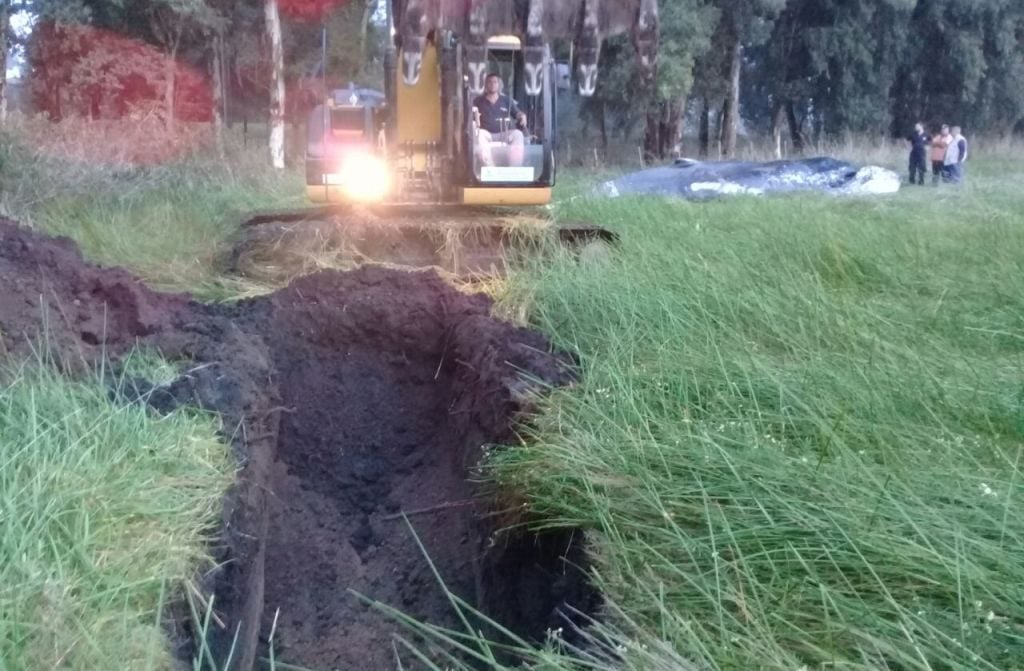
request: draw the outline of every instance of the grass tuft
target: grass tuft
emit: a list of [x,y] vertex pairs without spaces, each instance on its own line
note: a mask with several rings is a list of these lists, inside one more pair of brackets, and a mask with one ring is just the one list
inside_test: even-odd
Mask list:
[[108,382],[97,378],[73,381],[43,366],[28,366],[11,372],[0,390],[0,625],[0,655],[4,668],[133,669],[169,669],[173,666],[165,631],[158,623],[166,598],[192,577],[207,559],[206,544],[218,519],[221,498],[231,480],[232,465],[229,450],[218,440],[213,419],[184,411],[158,418],[141,406],[111,404]]

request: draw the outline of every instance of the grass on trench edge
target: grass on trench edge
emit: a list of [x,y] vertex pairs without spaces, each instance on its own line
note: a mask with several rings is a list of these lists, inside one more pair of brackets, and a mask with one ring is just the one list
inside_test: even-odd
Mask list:
[[0,393],[0,517],[4,531],[0,546],[0,664],[4,668],[113,668],[172,669],[166,630],[160,625],[164,607],[208,563],[207,544],[218,525],[221,498],[232,480],[234,464],[229,450],[218,436],[216,419],[187,409],[158,417],[140,403],[114,402],[111,397],[119,381],[99,372],[78,380],[65,377],[41,360],[6,370]]

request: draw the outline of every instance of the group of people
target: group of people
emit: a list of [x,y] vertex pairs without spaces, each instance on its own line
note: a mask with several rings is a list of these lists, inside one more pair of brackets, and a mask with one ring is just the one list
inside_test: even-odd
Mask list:
[[940,181],[961,184],[964,179],[964,165],[968,152],[968,145],[959,126],[942,125],[939,131],[931,137],[927,134],[922,123],[916,123],[913,134],[908,137],[911,147],[909,165],[910,183],[923,185],[928,169],[926,158],[929,146],[931,150],[932,184],[937,185]]

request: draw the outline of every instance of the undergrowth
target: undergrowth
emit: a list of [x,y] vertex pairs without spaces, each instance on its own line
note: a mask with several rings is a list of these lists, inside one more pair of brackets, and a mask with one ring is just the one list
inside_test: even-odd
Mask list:
[[[158,290],[189,291],[205,298],[218,299],[240,295],[252,290],[245,283],[222,275],[218,257],[246,214],[254,210],[305,206],[303,183],[295,170],[280,174],[269,168],[258,145],[243,146],[239,138],[232,136],[224,159],[209,150],[187,152],[163,162],[133,164],[97,156],[86,156],[67,141],[36,147],[37,136],[44,131],[25,120],[0,138],[0,213],[45,232],[72,238],[91,262],[124,266]],[[80,121],[73,129],[84,135],[103,133],[112,157],[120,154],[116,147],[139,139],[130,133],[127,138],[117,137],[118,128]],[[90,144],[103,146],[93,138]]]

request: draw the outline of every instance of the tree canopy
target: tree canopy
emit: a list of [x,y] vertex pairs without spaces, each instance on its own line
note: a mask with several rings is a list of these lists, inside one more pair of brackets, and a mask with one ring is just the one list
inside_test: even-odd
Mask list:
[[[646,153],[662,157],[676,145],[683,127],[699,129],[703,150],[731,154],[737,133],[780,136],[786,130],[798,151],[805,141],[845,137],[852,134],[905,135],[916,121],[957,123],[972,133],[1006,134],[1024,131],[1024,3],[1019,0],[661,0],[660,12],[661,44],[658,71],[652,84],[636,76],[632,50],[625,36],[608,40],[603,49],[599,90],[593,98],[577,101],[580,118],[597,123],[604,135],[643,130]],[[36,15],[38,23],[86,25],[135,40],[200,71],[208,71],[215,43],[226,90],[238,109],[265,106],[269,69],[262,0],[6,0],[11,11],[26,10]],[[283,25],[284,71],[290,88],[313,93],[290,97],[289,109],[320,93],[309,86],[324,74],[320,42],[321,27],[328,26],[327,72],[329,84],[381,86],[381,48],[387,37],[385,27],[374,22],[380,0],[278,0]],[[28,50],[32,76],[42,77],[62,70],[39,61],[42,55],[64,53],[50,45]],[[45,40],[53,31],[36,30],[31,40]],[[567,60],[568,50],[564,44],[557,53]]]

